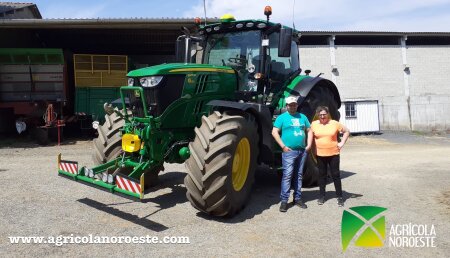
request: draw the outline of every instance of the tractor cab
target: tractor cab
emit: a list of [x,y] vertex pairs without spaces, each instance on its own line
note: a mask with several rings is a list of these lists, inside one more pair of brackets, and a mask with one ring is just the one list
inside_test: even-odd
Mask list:
[[[262,94],[272,92],[277,92],[290,76],[300,70],[298,49],[297,44],[298,40],[297,35],[292,29],[268,21],[258,20],[250,20],[236,21],[232,15],[224,15],[221,19],[221,23],[206,25],[199,28],[197,35],[192,37],[185,34],[184,41],[179,39],[178,49],[181,50],[180,44],[192,50],[183,52],[189,55],[188,59],[184,56],[185,63],[189,61],[216,66],[226,66],[235,70],[238,77],[238,83],[236,91],[243,92],[250,92],[250,95]],[[178,51],[178,56],[180,59],[183,55]]]

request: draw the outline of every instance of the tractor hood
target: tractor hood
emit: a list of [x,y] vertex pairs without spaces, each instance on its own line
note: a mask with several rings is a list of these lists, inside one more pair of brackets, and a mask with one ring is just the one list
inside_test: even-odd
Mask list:
[[230,73],[234,73],[234,70],[232,68],[225,66],[216,66],[205,64],[195,64],[173,63],[163,64],[139,69],[131,71],[126,75],[129,77],[138,77],[159,75],[163,75],[180,73],[184,74],[188,73],[205,72],[213,72]]

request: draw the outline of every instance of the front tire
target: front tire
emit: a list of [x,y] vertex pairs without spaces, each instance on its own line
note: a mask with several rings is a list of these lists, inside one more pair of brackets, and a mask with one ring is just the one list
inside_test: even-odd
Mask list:
[[254,180],[254,174],[257,166],[258,146],[258,138],[257,123],[252,115],[236,111],[227,111],[222,114],[216,111],[208,117],[202,116],[202,125],[195,129],[196,136],[194,141],[189,144],[191,155],[186,162],[188,173],[184,180],[187,191],[187,198],[196,209],[214,216],[233,216],[243,208],[248,200]]
[[[97,128],[98,137],[93,140],[93,145],[94,149],[93,158],[94,164],[97,165],[103,164],[116,158],[122,153],[121,139],[120,132],[125,123],[124,119],[119,116],[115,112],[110,115],[105,114],[105,123]],[[131,113],[129,110],[128,112],[129,116]]]

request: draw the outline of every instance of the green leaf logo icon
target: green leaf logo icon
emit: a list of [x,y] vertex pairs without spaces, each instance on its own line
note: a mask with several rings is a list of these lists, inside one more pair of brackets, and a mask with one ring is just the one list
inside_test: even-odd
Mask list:
[[343,251],[345,252],[350,243],[354,242],[355,246],[366,247],[379,247],[383,246],[385,237],[385,219],[383,212],[387,210],[386,208],[374,206],[357,206],[343,212],[341,227],[341,234]]

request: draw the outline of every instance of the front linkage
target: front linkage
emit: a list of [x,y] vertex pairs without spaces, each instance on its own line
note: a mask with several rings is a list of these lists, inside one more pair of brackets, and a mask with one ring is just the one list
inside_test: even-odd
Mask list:
[[121,168],[129,166],[134,162],[127,160],[122,161],[122,157],[116,159],[96,167],[92,168],[82,167],[78,171],[78,163],[73,161],[61,160],[61,153],[58,156],[58,173],[59,175],[68,177],[81,182],[90,184],[108,190],[112,193],[117,193],[141,199],[143,199],[145,182],[144,181],[143,164],[139,166],[134,167],[133,171],[135,172],[133,177],[125,175],[119,172]]
[[58,174],[65,176],[84,183],[89,183],[114,193],[118,193],[137,198],[143,199],[146,173],[154,173],[156,178],[157,174],[162,168],[163,161],[150,160],[147,158],[149,153],[145,143],[141,142],[142,136],[144,130],[140,130],[136,129],[134,133],[125,133],[122,137],[122,143],[123,155],[106,163],[92,168],[82,167],[78,170],[78,163],[74,161],[61,160],[61,153],[58,157]]
[[[157,175],[163,168],[163,164],[165,160],[170,160],[176,155],[183,160],[189,156],[189,151],[187,147],[183,147],[180,145],[187,145],[187,142],[183,143],[178,142],[174,143],[171,136],[163,133],[158,129],[157,121],[152,116],[148,116],[144,108],[144,118],[136,117],[129,117],[126,113],[124,114],[105,105],[105,111],[108,113],[114,112],[126,121],[125,125],[122,130],[122,155],[104,164],[92,168],[84,167],[78,168],[78,161],[61,160],[61,154],[58,155],[58,174],[75,180],[80,182],[89,184],[111,192],[121,194],[130,197],[137,198],[142,200],[144,196],[144,186],[149,186],[154,184],[157,179]],[[143,97],[142,88],[136,87],[122,87],[121,92],[124,110],[125,110],[125,99],[123,91],[133,91]]]

